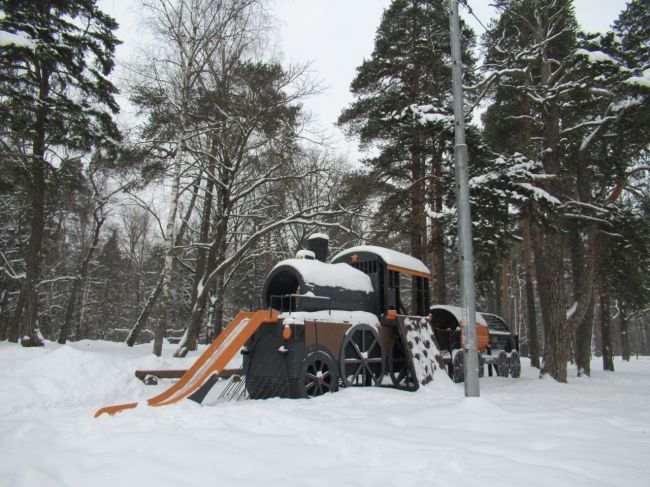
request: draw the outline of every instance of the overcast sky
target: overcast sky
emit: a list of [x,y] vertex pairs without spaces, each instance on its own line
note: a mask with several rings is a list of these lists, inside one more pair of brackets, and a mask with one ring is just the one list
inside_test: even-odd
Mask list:
[[[342,135],[333,126],[341,110],[352,101],[349,88],[357,66],[372,53],[375,32],[380,22],[383,10],[390,4],[390,0],[271,0],[271,10],[277,18],[279,49],[285,62],[311,63],[313,75],[326,89],[323,94],[310,98],[305,104],[315,117],[320,127],[328,131],[336,141],[342,152],[350,154],[353,158],[357,156],[354,142],[345,142]],[[118,62],[132,56],[141,40],[141,29],[138,25],[134,7],[136,0],[100,0],[100,6],[116,18],[121,25],[117,36],[125,42],[118,50]],[[584,29],[591,31],[604,31],[608,28],[625,6],[627,0],[574,0],[578,21]],[[489,0],[467,0],[476,15],[486,26],[494,13]],[[461,7],[461,15],[474,29],[478,37],[483,31],[482,26]]]

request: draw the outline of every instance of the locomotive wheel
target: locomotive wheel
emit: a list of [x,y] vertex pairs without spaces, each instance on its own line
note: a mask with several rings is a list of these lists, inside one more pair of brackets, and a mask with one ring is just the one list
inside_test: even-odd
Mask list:
[[384,374],[384,356],[383,347],[376,329],[368,325],[362,324],[353,326],[349,329],[342,343],[340,357],[340,368],[342,380],[345,386],[375,386],[380,385]]
[[512,351],[509,358],[509,365],[510,373],[513,378],[519,378],[521,374],[521,363],[519,355],[517,351]]
[[464,381],[464,353],[462,349],[456,351],[453,356],[452,361],[453,367],[452,378],[455,383],[459,383]]
[[302,364],[299,378],[298,387],[300,397],[315,397],[330,392],[335,392],[338,388],[338,375],[336,369],[336,365],[331,355],[326,352],[320,350],[311,353],[305,357]]
[[410,361],[407,356],[400,336],[397,333],[392,339],[389,351],[388,360],[389,375],[394,386],[400,388],[412,391],[417,389],[417,384],[414,377]]
[[500,377],[508,377],[509,373],[509,360],[507,355],[505,351],[502,350],[498,352],[494,365],[496,369],[497,375]]

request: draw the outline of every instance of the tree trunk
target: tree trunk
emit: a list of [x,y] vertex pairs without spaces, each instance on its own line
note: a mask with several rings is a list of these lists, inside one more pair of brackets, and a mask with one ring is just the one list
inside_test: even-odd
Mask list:
[[507,323],[512,323],[511,317],[510,302],[510,264],[509,259],[506,255],[503,259],[501,277],[501,312],[503,317]]
[[611,323],[609,299],[606,286],[603,282],[600,286],[600,308],[601,340],[601,347],[603,363],[603,369],[606,371],[614,371],[614,367],[612,345]]
[[[567,382],[567,354],[568,332],[564,283],[564,264],[562,226],[558,215],[550,213],[543,237],[533,239],[536,246],[536,263],[543,322],[545,342],[541,375],[548,374],[560,382]],[[557,100],[548,97],[541,108],[542,136],[543,143],[542,160],[545,173],[556,176],[544,185],[549,194],[559,199],[562,195],[560,140],[560,112]],[[535,16],[537,24],[535,34],[536,41],[542,46],[540,60],[540,87],[550,95],[552,88],[552,74],[553,70],[549,44],[545,43],[548,33],[548,25],[545,25],[545,14],[540,3],[535,2]]]
[[220,216],[216,226],[214,238],[208,254],[207,261],[200,279],[195,289],[196,297],[191,313],[189,326],[184,339],[179,344],[174,354],[175,357],[185,357],[190,350],[196,349],[197,340],[203,318],[208,297],[208,293],[205,288],[209,285],[207,280],[210,275],[225,258],[227,243],[227,233],[229,221],[230,203],[230,194],[227,189],[230,179],[229,172],[226,168],[220,178],[223,184],[219,193],[216,216]]
[[590,376],[590,363],[592,355],[593,327],[594,314],[593,310],[593,306],[591,306],[589,311],[585,317],[578,326],[575,332],[575,358],[577,369],[577,375],[579,376],[583,375]]
[[[179,193],[182,160],[183,156],[183,131],[181,128],[176,152],[174,159],[174,169],[171,192],[171,199],[166,228],[165,241],[165,252],[164,261],[161,273],[160,301],[161,309],[161,317],[156,325],[154,329],[154,338],[153,353],[159,357],[162,352],[162,347],[164,336],[166,332],[168,324],[168,315],[170,299],[170,289],[171,277],[173,270],[173,260],[174,248],[176,240],[175,236],[176,226],[176,216],[179,200]],[[181,127],[185,125],[181,123]]]
[[594,260],[596,252],[586,252],[582,240],[582,235],[577,227],[570,231],[569,241],[570,245],[573,277],[573,291],[575,303],[588,302],[589,308],[586,314],[582,319],[575,321],[574,331],[575,359],[578,376],[585,375],[589,376],[592,346],[593,326],[593,300],[594,288],[591,282],[593,263],[588,263],[587,259]]
[[411,176],[412,180],[410,193],[411,201],[410,214],[411,254],[415,257],[426,262],[424,251],[426,247],[426,226],[424,210],[424,181],[422,171],[422,156],[420,146],[420,136],[415,136],[412,142],[411,169]]
[[20,326],[22,319],[22,315],[24,307],[24,302],[25,296],[23,292],[21,286],[21,291],[19,294],[15,309],[13,314],[11,318],[8,333],[8,341],[15,343],[17,343],[19,338]]
[[[218,225],[214,241],[209,253],[204,273],[197,288],[197,298],[193,307],[190,319],[190,323],[184,340],[182,340],[174,354],[175,357],[185,357],[190,350],[196,349],[197,340],[203,318],[208,297],[208,293],[203,289],[207,284],[208,277],[217,267],[224,260],[226,248],[227,217],[223,215]],[[223,271],[220,275],[216,277],[216,283],[223,279]],[[218,295],[216,299],[221,299]]]
[[[411,157],[411,254],[422,261],[426,261],[427,236],[425,210],[425,187],[424,138],[420,128],[415,127],[412,133],[411,145],[410,149]],[[413,103],[417,103],[421,95],[421,73],[422,67],[419,61],[414,57],[413,62],[413,74],[410,85],[410,96]],[[420,29],[417,14],[414,7],[412,19],[412,40],[414,48]],[[413,300],[416,296],[416,292],[413,288]]]
[[536,241],[536,252],[541,258],[535,259],[537,267],[537,274],[539,282],[538,290],[540,298],[544,328],[544,350],[541,374],[549,374],[556,380],[560,382],[567,382],[567,350],[568,336],[566,312],[566,300],[564,292],[563,258],[562,251],[562,238],[558,231],[548,230],[538,245]]
[[80,300],[79,307],[80,311],[79,315],[79,319],[76,332],[76,336],[81,336],[83,330],[87,329],[86,320],[86,313],[88,298],[89,288],[89,284],[87,278],[84,283],[83,291],[80,296]]
[[30,237],[25,258],[26,262],[26,274],[21,292],[24,302],[20,333],[20,341],[23,346],[44,346],[38,334],[38,296],[36,290],[37,281],[39,277],[40,255],[44,233],[46,181],[46,164],[44,159],[45,151],[45,137],[49,88],[49,73],[46,67],[40,66],[38,73],[40,79],[39,84],[39,100],[40,104],[36,111],[35,131],[32,149],[31,184],[31,208]]
[[522,221],[522,228],[524,247],[526,303],[526,308],[528,347],[532,367],[540,368],[539,337],[537,323],[534,288],[534,258],[532,246],[530,216],[527,214]]
[[444,237],[443,226],[440,220],[437,216],[442,214],[443,208],[443,198],[440,180],[442,177],[442,169],[439,155],[437,154],[432,159],[432,175],[430,187],[431,194],[430,199],[431,203],[431,207],[435,217],[431,221],[430,236],[431,258],[431,287],[433,304],[447,304],[445,272],[446,274]]
[[[533,230],[534,223],[531,218],[531,211],[529,207],[525,212],[522,221],[522,233],[524,249],[525,273],[526,307],[527,335],[528,339],[528,349],[532,367],[541,369],[540,360],[539,333],[537,319],[537,313],[535,301],[535,255],[533,251],[533,237],[539,233]],[[522,149],[530,161],[536,158],[531,141],[533,133],[531,110],[531,102],[525,95],[520,101],[522,114],[529,115],[522,118],[522,132],[521,136],[522,144]]]
[[225,290],[224,281],[225,281],[222,274],[217,280],[215,287],[215,294],[217,299],[214,304],[214,314],[213,333],[215,337],[219,335],[223,329],[224,305],[224,294]]
[[[163,278],[162,269],[158,279],[158,280],[149,297],[146,301],[143,308],[135,322],[132,326],[125,342],[131,348],[136,342],[138,337],[148,320],[160,294],[162,288]],[[189,205],[177,236],[178,241],[182,240],[187,229],[189,220],[194,207],[198,192],[195,190]]]
[[203,293],[199,295],[197,300],[192,308],[192,312],[190,318],[190,323],[185,334],[183,339],[179,343],[177,348],[174,353],[174,357],[181,358],[186,356],[188,352],[197,348],[198,335],[199,335],[207,300],[207,293]]
[[431,285],[432,289],[433,303],[440,304],[447,304],[446,279],[445,275],[446,271],[445,252],[444,239],[442,225],[438,221],[433,221],[431,227],[432,267],[432,272]]
[[98,245],[100,232],[102,226],[104,222],[104,217],[96,214],[101,209],[95,209],[95,226],[93,234],[93,241],[82,261],[76,277],[73,283],[73,287],[68,297],[66,305],[66,311],[64,316],[64,320],[59,333],[58,340],[58,344],[65,344],[68,339],[71,325],[75,310],[75,305],[79,299],[79,290],[85,287],[88,272],[88,268],[91,260]]
[[[185,357],[190,350],[196,349],[198,339],[208,297],[208,293],[200,289],[198,294],[191,313],[189,325],[184,337],[179,344],[174,354],[175,357]],[[202,288],[205,284],[205,280],[212,270],[207,266],[205,274],[201,280]]]
[[8,332],[9,324],[7,305],[9,301],[9,290],[7,286],[2,292],[2,297],[0,300],[0,341],[4,341],[7,337]]
[[625,309],[622,301],[619,305],[619,309],[621,337],[622,356],[622,360],[629,361],[631,357],[630,342],[628,330],[628,323],[625,314]]
[[496,315],[503,316],[502,307],[502,284],[501,273],[499,267],[499,261],[498,256],[495,260],[495,267],[492,275],[493,285],[492,300],[494,304],[493,311]]
[[[199,241],[201,243],[208,244],[212,217],[213,193],[215,186],[214,174],[215,172],[215,164],[212,160],[208,166],[208,174],[206,180],[206,187],[204,193],[204,198]],[[200,247],[198,250],[191,301],[192,305],[192,310],[197,304],[198,290],[204,277],[208,275],[214,267],[206,269],[214,259],[214,254],[204,247]],[[198,341],[198,336],[200,332],[200,322],[194,325],[191,319],[190,324],[174,355],[177,356],[185,356],[188,350],[196,350]],[[215,157],[217,142],[212,140],[211,157]],[[204,309],[208,298],[206,296],[203,303],[198,303],[198,305]]]
[[161,290],[163,277],[162,273],[160,273],[158,280],[155,286],[144,305],[142,310],[138,316],[127,337],[126,342],[127,346],[132,347],[135,343],[139,335],[144,327],[150,316]]
[[67,298],[63,323],[62,323],[57,340],[59,344],[66,344],[67,340],[68,340],[71,323],[74,315],[75,308],[75,304],[78,300],[78,297],[80,286],[82,279],[79,274],[73,281],[72,289]]

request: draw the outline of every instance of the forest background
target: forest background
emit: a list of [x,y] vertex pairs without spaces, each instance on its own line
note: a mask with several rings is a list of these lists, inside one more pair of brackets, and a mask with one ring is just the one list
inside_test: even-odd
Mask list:
[[[361,147],[361,164],[337,150],[337,144],[311,122],[304,100],[322,89],[307,65],[283,64],[274,47],[276,33],[267,2],[252,0],[163,0],[144,2],[139,12],[152,42],[123,68],[119,91],[113,78],[117,24],[91,0],[30,3],[2,2],[0,25],[0,127],[0,339],[40,346],[44,337],[64,343],[69,339],[152,340],[156,355],[171,337],[179,357],[211,337],[240,309],[258,307],[264,278],[277,261],[295,255],[314,231],[329,233],[331,252],[360,242],[396,248],[424,260],[432,270],[432,303],[453,303],[458,301],[448,3],[442,0],[394,0],[383,13],[370,56],[360,61],[351,88],[353,99],[339,114],[338,125]],[[482,105],[482,116],[468,127],[478,308],[502,315],[512,324],[531,363],[561,382],[567,380],[567,359],[577,362],[579,374],[588,374],[591,354],[602,354],[604,368],[613,370],[612,354],[648,353],[650,234],[649,222],[650,64],[650,1],[630,1],[608,32],[583,33],[569,0],[495,0],[497,16],[478,37],[467,25],[463,31],[467,114]],[[118,107],[128,98],[130,116],[117,119]]]

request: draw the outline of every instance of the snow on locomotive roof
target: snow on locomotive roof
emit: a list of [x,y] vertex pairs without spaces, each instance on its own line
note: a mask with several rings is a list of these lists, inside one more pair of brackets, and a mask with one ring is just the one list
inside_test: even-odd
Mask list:
[[[452,314],[459,324],[463,319],[463,308],[458,306],[446,305],[435,305],[431,307],[431,311],[438,309],[444,310]],[[476,317],[475,319],[477,324],[484,326],[488,326],[487,325],[486,321],[480,312],[475,312]]]
[[297,252],[296,257],[297,259],[301,259],[305,258],[306,259],[315,260],[315,254],[314,252],[309,250],[302,249]]
[[349,255],[360,252],[372,253],[377,255],[388,265],[426,274],[431,274],[428,268],[423,262],[416,258],[400,252],[382,247],[367,245],[363,245],[361,246],[355,246],[340,252],[331,260],[334,261],[343,256]]
[[329,240],[329,236],[323,233],[314,233],[307,239],[309,240],[318,238],[322,239],[330,241]]
[[329,264],[321,262],[317,260],[299,259],[288,259],[280,262],[275,266],[273,270],[283,266],[288,266],[296,269],[306,283],[318,286],[346,289],[352,291],[362,291],[368,293],[373,293],[373,288],[370,278],[362,272],[344,263],[336,264]]

